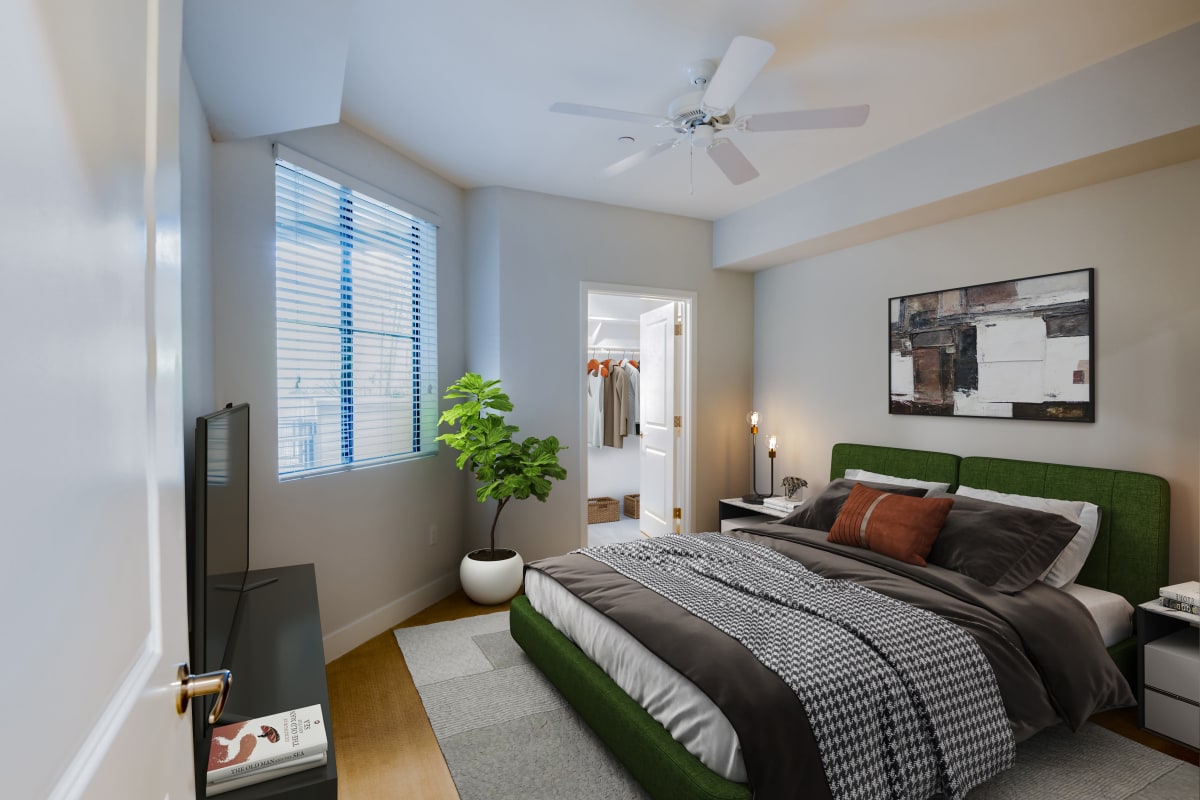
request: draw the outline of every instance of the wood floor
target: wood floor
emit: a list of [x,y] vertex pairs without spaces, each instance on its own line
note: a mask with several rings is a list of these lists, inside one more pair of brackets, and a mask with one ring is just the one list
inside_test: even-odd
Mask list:
[[[326,665],[339,783],[339,800],[460,800],[391,628]],[[395,627],[410,627],[507,610],[509,605],[481,606],[474,603],[460,590]]]
[[[326,665],[339,783],[339,800],[460,800],[391,629]],[[1200,756],[1194,751],[1136,727],[1136,709],[1123,709],[1096,715],[1092,721],[1126,737],[1195,765],[1200,763]],[[405,621],[397,627],[408,627],[507,610],[508,606],[478,606],[459,591]]]

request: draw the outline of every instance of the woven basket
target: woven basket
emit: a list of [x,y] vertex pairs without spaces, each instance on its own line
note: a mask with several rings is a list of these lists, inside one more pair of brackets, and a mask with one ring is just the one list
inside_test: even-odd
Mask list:
[[640,494],[628,494],[624,496],[624,512],[625,516],[633,518],[639,518],[640,512]]
[[617,521],[619,517],[619,502],[614,498],[608,497],[588,498],[588,524],[611,522]]

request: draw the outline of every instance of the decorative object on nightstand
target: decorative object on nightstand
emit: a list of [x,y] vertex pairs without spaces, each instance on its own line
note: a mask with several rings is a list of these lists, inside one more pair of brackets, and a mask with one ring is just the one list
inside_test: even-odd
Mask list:
[[[1200,748],[1200,616],[1170,609],[1160,602],[1169,595],[1162,595],[1157,599],[1141,604],[1136,611],[1136,624],[1138,640],[1138,677],[1139,725],[1194,748]],[[1164,588],[1159,592],[1176,590],[1178,586]]]
[[781,484],[785,494],[785,499],[803,501],[803,492],[799,490],[808,487],[808,482],[804,479],[793,476],[786,476],[782,479]]
[[751,411],[747,416],[751,431],[752,457],[752,493],[744,495],[742,498],[743,502],[756,505],[761,504],[764,496],[757,492],[756,465],[756,442],[758,430],[758,425],[760,417],[757,411]]
[[[436,438],[459,452],[455,464],[461,470],[470,471],[479,483],[475,498],[481,503],[491,499],[497,502],[490,532],[490,547],[470,551],[460,562],[460,577],[465,593],[476,603],[492,605],[504,602],[516,594],[523,580],[523,560],[516,550],[495,547],[495,532],[500,513],[510,500],[534,497],[545,503],[552,487],[551,480],[564,480],[568,472],[559,464],[558,453],[565,448],[554,435],[544,438],[528,437],[519,442],[514,439],[519,427],[507,423],[502,413],[513,411],[513,402],[501,389],[499,380],[485,380],[478,374],[468,372],[447,388],[444,398],[459,401],[442,413],[438,424],[447,424],[452,430]],[[616,501],[612,499],[612,513],[616,514]]]

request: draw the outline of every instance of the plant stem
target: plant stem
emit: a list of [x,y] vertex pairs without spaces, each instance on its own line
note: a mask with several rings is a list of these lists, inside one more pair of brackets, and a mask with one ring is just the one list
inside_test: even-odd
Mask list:
[[490,549],[494,559],[495,545],[495,532],[498,519],[503,508],[510,498],[504,498],[497,501],[497,507],[491,528],[490,537]]

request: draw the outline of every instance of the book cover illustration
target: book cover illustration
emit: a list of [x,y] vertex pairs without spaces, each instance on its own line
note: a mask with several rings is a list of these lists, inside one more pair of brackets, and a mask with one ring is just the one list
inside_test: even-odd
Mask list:
[[241,722],[220,726],[213,729],[207,772],[209,782],[225,780],[259,770],[274,768],[292,760],[325,752],[327,748],[327,735],[320,704]]

